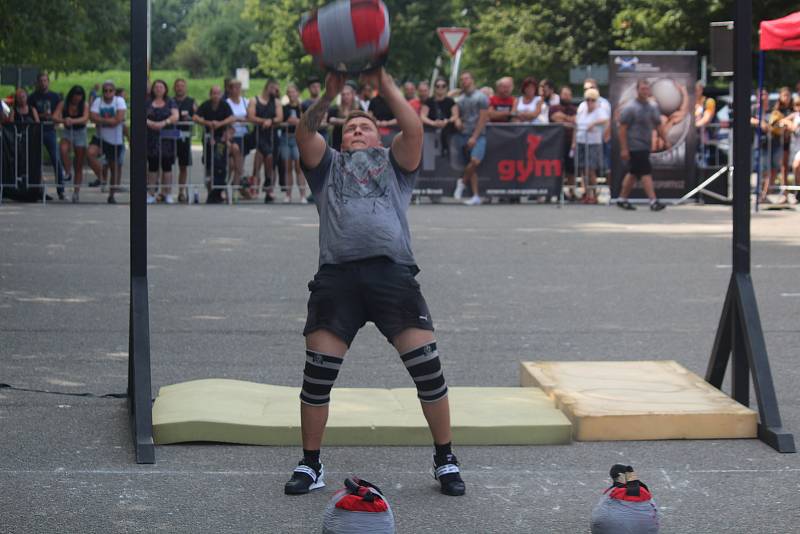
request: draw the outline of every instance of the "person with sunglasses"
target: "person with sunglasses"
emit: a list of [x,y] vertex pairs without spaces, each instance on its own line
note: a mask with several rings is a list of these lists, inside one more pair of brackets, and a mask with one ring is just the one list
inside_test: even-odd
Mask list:
[[448,96],[448,85],[445,79],[441,77],[434,82],[434,95],[426,99],[422,104],[420,110],[420,117],[424,126],[433,129],[437,129],[440,133],[440,145],[442,149],[442,154],[445,155],[449,153],[449,140],[453,132],[455,123],[458,119],[459,110],[454,99]]
[[96,124],[96,134],[91,140],[88,154],[89,164],[99,181],[102,181],[102,166],[99,158],[101,154],[105,156],[105,160],[111,169],[111,176],[108,200],[108,204],[116,204],[115,193],[120,181],[122,170],[121,166],[122,153],[124,148],[123,127],[126,117],[127,107],[124,98],[115,95],[115,85],[113,81],[107,79],[102,85],[102,96],[95,99],[90,108],[90,120]]

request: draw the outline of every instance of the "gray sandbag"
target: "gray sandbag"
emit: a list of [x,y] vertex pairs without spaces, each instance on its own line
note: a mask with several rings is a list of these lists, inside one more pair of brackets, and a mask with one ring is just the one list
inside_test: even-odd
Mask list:
[[365,481],[353,477],[345,480],[345,487],[337,491],[328,503],[325,509],[323,519],[322,534],[395,534],[395,523],[391,508],[379,488]]
[[593,511],[591,519],[591,534],[658,534],[659,528],[658,510],[648,486],[640,481],[632,467],[616,463],[610,470],[612,485],[607,489]]
[[615,499],[605,493],[592,512],[591,523],[591,534],[658,534],[659,526],[657,508],[654,501],[633,502]]

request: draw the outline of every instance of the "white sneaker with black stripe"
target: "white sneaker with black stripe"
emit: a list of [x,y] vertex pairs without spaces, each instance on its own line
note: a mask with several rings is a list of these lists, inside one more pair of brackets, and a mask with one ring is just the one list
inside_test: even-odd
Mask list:
[[324,466],[320,462],[318,470],[311,466],[307,465],[302,459],[294,470],[291,478],[285,485],[285,494],[290,495],[306,494],[315,489],[321,488],[325,486],[324,477]]
[[447,454],[444,458],[438,458],[434,454],[434,462],[432,471],[433,477],[441,483],[441,492],[446,495],[455,496],[460,496],[465,494],[465,484],[460,475],[460,471],[459,464],[455,455],[451,454]]

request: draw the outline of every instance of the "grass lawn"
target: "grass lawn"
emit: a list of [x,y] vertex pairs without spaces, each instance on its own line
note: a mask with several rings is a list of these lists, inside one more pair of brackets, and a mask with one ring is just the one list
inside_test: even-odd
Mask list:
[[[77,72],[66,74],[51,74],[51,89],[64,97],[73,85],[81,85],[89,93],[95,84],[99,84],[108,79],[113,80],[118,87],[126,88],[130,99],[130,76],[128,71],[117,70],[95,72]],[[151,79],[161,79],[167,82],[170,88],[170,94],[172,94],[172,85],[175,79],[182,78],[187,80],[188,94],[200,102],[207,99],[210,88],[215,84],[222,85],[223,77],[203,78],[190,79],[187,72],[178,70],[153,70],[151,74]],[[249,98],[260,92],[267,80],[250,78],[250,89],[242,91]],[[14,87],[9,85],[0,85],[0,94],[3,98],[14,92]]]

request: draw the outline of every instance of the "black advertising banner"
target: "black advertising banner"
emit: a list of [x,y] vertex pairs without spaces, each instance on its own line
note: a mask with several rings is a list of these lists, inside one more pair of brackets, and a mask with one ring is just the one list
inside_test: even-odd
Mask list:
[[490,196],[507,194],[522,195],[536,195],[559,196],[562,180],[562,165],[564,134],[564,128],[561,124],[547,125],[513,124],[509,125],[491,125],[487,134],[487,145],[486,156],[479,168],[479,176],[485,175],[485,194]]
[[[559,196],[562,180],[564,129],[560,124],[537,125],[517,123],[513,124],[487,124],[486,129],[487,146],[485,157],[478,169],[479,185],[482,194],[489,196],[502,196],[506,195]],[[466,163],[457,134],[446,130],[426,129],[423,147],[423,158],[415,193],[432,196],[451,196],[455,188],[456,180],[461,177]],[[389,146],[396,132],[383,137],[383,146]]]
[[[612,108],[611,194],[617,198],[627,165],[620,159],[618,128],[621,110],[637,97],[637,80],[644,79],[650,83],[652,95],[651,102],[658,108],[669,145],[665,145],[657,135],[652,138],[650,159],[656,193],[660,198],[680,198],[695,184],[696,164],[695,156],[697,141],[696,130],[693,125],[694,103],[694,86],[696,81],[697,57],[695,51],[610,51],[609,56],[609,98]],[[642,188],[637,185],[632,196],[636,198],[645,197]]]

